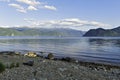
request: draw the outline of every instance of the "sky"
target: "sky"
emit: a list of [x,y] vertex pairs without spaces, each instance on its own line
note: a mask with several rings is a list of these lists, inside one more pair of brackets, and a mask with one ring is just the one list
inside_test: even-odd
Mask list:
[[43,28],[69,28],[86,31],[90,29],[101,28],[109,29],[114,28],[120,26],[119,22],[120,20],[120,0],[0,0],[0,27],[8,28],[9,27],[30,27],[34,28],[38,27]]

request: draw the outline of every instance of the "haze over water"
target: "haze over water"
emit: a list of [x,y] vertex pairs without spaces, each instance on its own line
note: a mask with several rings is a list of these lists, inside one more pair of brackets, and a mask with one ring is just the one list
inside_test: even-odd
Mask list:
[[0,51],[33,51],[51,52],[55,54],[56,57],[73,57],[80,60],[87,61],[107,63],[110,63],[120,65],[120,38],[116,37],[112,38],[113,37],[101,37],[95,38],[77,37],[0,37]]

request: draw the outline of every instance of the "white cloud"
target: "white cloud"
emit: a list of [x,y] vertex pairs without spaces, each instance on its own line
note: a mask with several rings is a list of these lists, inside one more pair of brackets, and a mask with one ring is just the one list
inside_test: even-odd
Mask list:
[[11,4],[7,4],[10,6],[16,8],[17,11],[24,13],[26,13],[26,12],[25,8],[18,4],[12,3]]
[[[37,0],[15,0],[14,3],[7,4],[10,6],[15,7],[17,11],[24,13],[27,13],[27,11],[34,11],[32,10],[36,11],[40,9],[47,9],[52,10],[56,10],[58,9],[54,6],[51,6],[45,3],[41,2]],[[5,0],[5,2],[14,2],[11,0]],[[16,5],[16,3],[17,3],[17,4]]]
[[8,5],[16,8],[19,9],[25,9],[23,7],[18,4],[17,4],[11,3],[13,4],[10,4]]
[[56,7],[47,5],[45,5],[44,8],[51,10],[57,10]]
[[0,27],[5,28],[9,28],[11,26],[4,25],[2,26],[0,26]]
[[28,12],[24,9],[18,9],[16,10],[22,13],[26,13]]
[[40,4],[41,2],[34,0],[17,0],[15,1],[20,2],[28,5],[35,6]]
[[108,26],[110,25],[99,22],[93,21],[89,23],[97,26]]
[[[0,2],[4,2],[9,3],[8,5],[13,7],[17,9],[15,10],[18,11],[22,13],[27,13],[29,11],[34,11],[32,10],[36,11],[40,9],[46,9],[54,11],[58,9],[54,6],[49,5],[46,3],[42,2],[38,0],[0,0]],[[12,3],[13,2],[15,3]]]
[[33,6],[28,6],[28,10],[36,10],[38,9]]
[[28,20],[30,19],[25,19],[25,22],[26,20],[29,24],[30,22],[32,26],[35,27],[41,27],[44,28],[42,27],[47,28],[55,28],[53,27],[62,28],[69,28],[80,29],[82,27],[89,27],[87,28],[94,27],[109,27],[112,25],[102,23],[100,22],[93,21],[81,20],[77,18],[70,18],[68,19],[54,20],[43,21],[39,21],[31,20],[32,19]]

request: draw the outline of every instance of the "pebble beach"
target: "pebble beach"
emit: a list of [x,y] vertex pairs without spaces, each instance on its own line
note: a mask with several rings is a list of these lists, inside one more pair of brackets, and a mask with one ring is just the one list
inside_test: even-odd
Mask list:
[[[62,59],[63,60],[57,59],[49,59],[38,56],[36,57],[30,57],[18,54],[14,54],[10,55],[6,54],[0,54],[0,62],[5,63],[3,64],[8,65],[12,63],[19,63],[19,65],[18,67],[8,68],[8,67],[1,73],[0,74],[0,80],[120,80],[120,66],[116,66],[108,65],[97,64],[81,62],[80,61],[78,62],[66,61]],[[23,65],[24,62],[28,62],[29,61],[34,61],[34,64],[31,66],[27,65]]]

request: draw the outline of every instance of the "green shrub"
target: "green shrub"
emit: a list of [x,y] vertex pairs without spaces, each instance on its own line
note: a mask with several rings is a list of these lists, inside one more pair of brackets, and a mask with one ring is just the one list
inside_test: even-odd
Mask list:
[[10,65],[10,69],[15,67],[15,63],[11,63]]
[[19,63],[17,61],[16,66],[17,67],[19,67]]
[[9,64],[6,64],[5,67],[8,68],[10,67]]
[[5,71],[5,66],[1,61],[0,63],[0,73],[4,71]]

